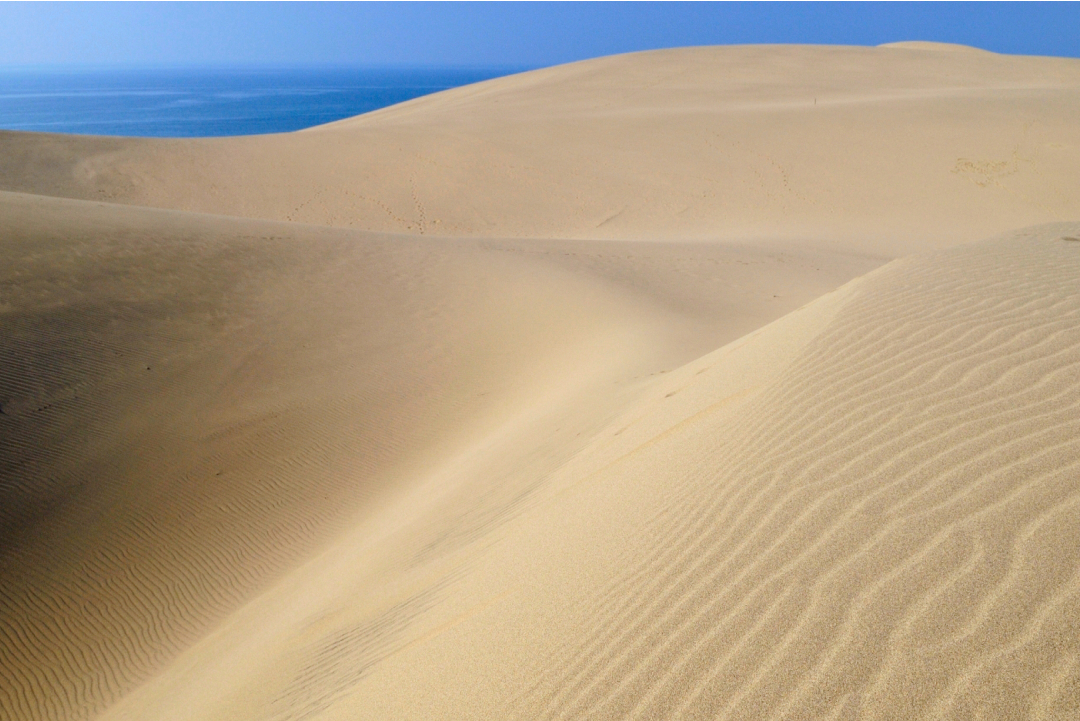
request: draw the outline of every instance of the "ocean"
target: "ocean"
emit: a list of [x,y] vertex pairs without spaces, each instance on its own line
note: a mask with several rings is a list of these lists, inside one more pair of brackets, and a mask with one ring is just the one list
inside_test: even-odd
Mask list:
[[364,113],[434,92],[521,71],[527,68],[488,67],[478,68],[213,69],[190,69],[0,70],[0,129],[100,135],[152,137],[203,137],[288,132]]

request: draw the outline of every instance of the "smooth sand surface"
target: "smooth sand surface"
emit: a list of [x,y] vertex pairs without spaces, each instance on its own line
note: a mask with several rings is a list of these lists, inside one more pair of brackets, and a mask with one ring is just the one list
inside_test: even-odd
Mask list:
[[1000,56],[964,47],[904,42],[881,48],[738,47],[681,49],[606,58],[480,83],[295,135],[160,141],[0,133],[0,717],[18,719],[258,719],[1075,718],[1080,715],[1080,219],[1080,61]]
[[223,214],[414,234],[587,239],[815,239],[831,245],[891,254],[932,249],[1050,220],[1068,221],[1080,216],[1080,202],[1071,182],[1080,159],[1080,63],[1072,59],[1003,56],[971,49],[903,44],[884,48],[771,46],[689,48],[607,57],[479,83],[299,133],[226,139],[136,140],[0,133],[0,189]]

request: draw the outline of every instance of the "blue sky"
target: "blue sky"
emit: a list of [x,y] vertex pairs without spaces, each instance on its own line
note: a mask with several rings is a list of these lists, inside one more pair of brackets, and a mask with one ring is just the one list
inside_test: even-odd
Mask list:
[[1080,57],[1080,3],[362,3],[0,3],[0,66],[49,64],[138,65],[500,65],[536,67],[621,52],[688,45],[752,43],[875,44],[914,39],[964,43],[999,52]]

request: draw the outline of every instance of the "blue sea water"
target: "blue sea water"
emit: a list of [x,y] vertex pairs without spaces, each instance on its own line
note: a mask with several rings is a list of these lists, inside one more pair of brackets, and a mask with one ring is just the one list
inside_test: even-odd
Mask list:
[[100,135],[155,137],[196,137],[242,135],[292,131],[364,113],[434,92],[517,72],[525,68],[490,67],[478,68],[197,69],[0,70],[0,129]]

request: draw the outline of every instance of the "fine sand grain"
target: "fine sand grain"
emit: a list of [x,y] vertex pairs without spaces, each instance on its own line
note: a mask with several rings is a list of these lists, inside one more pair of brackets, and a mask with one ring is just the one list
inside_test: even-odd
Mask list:
[[673,719],[1077,718],[1080,714],[1080,216],[1080,61],[1006,56],[928,42],[876,48],[778,47],[689,48],[606,58],[479,83],[297,134],[224,139],[145,140],[0,132],[0,719],[36,720]]

